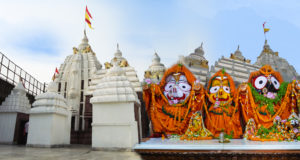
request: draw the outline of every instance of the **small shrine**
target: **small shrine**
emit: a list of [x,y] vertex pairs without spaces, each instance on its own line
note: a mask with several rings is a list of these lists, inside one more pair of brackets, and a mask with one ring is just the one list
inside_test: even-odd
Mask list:
[[11,92],[9,96],[5,98],[5,100],[0,107],[0,143],[11,144],[26,144],[27,135],[28,131],[28,128],[27,129],[27,133],[24,132],[25,127],[27,127],[26,124],[29,120],[29,114],[31,106],[29,102],[27,95],[26,97],[26,92],[22,82],[19,82]]
[[57,83],[52,81],[49,85],[46,93],[43,93],[36,96],[36,100],[33,104],[33,108],[31,108],[30,113],[29,127],[28,136],[27,146],[38,147],[51,147],[66,146],[70,144],[71,124],[71,108],[67,104],[66,99],[61,95],[57,93]]
[[138,138],[141,137],[140,118],[141,118],[140,111],[140,102],[136,93],[130,82],[125,74],[125,70],[118,65],[117,66],[118,61],[113,61],[113,65],[107,72],[101,82],[97,84],[96,88],[93,93],[93,97],[91,98],[91,102],[93,105],[93,121],[92,125],[93,129],[92,138],[92,148],[97,149],[111,149],[115,148],[122,149],[130,149],[141,140]]

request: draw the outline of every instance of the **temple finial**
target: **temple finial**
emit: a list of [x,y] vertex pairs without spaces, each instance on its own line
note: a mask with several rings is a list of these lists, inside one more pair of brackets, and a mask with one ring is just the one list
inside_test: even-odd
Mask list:
[[239,50],[240,46],[238,44],[237,50]]
[[119,50],[119,43],[117,43],[117,50]]
[[203,42],[201,42],[201,46],[199,47],[203,48]]

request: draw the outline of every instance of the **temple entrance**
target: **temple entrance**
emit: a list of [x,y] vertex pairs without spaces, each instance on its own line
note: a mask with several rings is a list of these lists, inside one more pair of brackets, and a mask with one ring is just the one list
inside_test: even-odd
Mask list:
[[22,113],[18,113],[16,122],[14,138],[14,144],[22,145],[26,145],[27,139],[27,134],[29,134],[25,132],[25,125],[29,120],[29,115],[27,114]]
[[80,128],[82,127],[82,118],[80,118],[79,122],[80,126],[78,131],[75,131],[75,118],[76,117],[72,116],[71,123],[71,144],[80,144],[91,145],[92,139],[92,125],[91,127],[92,119],[92,105],[90,102],[90,98],[93,97],[89,95],[87,96],[86,97],[85,106],[85,110],[83,114],[84,116],[84,128]]

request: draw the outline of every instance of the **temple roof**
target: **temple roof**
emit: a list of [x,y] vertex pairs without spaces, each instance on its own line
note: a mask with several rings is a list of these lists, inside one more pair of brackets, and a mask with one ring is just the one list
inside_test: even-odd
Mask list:
[[119,66],[115,60],[112,65],[112,68],[108,69],[107,73],[105,75],[97,85],[94,91],[93,92],[93,98],[91,98],[91,103],[95,103],[114,102],[136,102],[140,103],[138,99],[137,95],[131,83],[125,75],[126,74],[124,69]]
[[31,106],[28,99],[26,95],[26,92],[24,87],[22,83],[23,82],[19,82],[11,92],[10,94],[5,100],[0,107],[0,112],[15,112],[28,113],[30,110]]
[[266,39],[262,50],[260,55],[257,57],[257,61],[254,63],[257,65],[262,66],[266,64],[267,64],[271,65],[273,69],[280,72],[282,77],[283,77],[284,81],[290,81],[294,78],[299,78],[299,76],[295,69],[292,65],[289,64],[287,60],[279,56],[278,52],[274,52],[270,47]]
[[203,41],[200,46],[194,50],[194,53],[191,53],[188,57],[187,55],[186,59],[198,61],[206,61],[205,56],[204,58],[204,53],[205,53],[203,49]]

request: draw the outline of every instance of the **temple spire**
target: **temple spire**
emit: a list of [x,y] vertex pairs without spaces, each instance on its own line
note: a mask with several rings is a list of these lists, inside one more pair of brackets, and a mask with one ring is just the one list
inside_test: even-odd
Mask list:
[[119,48],[119,43],[117,43],[117,49],[114,55],[116,57],[122,57],[122,53]]

